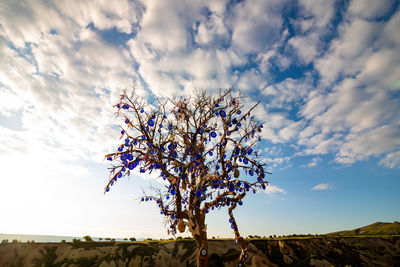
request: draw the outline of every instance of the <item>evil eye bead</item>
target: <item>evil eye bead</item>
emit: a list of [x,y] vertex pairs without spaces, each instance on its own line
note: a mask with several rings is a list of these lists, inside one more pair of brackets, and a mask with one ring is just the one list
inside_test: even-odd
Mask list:
[[154,121],[150,119],[151,120],[147,120],[149,121],[147,122],[150,127],[153,127],[154,125]]
[[143,113],[144,111],[144,109],[141,109],[140,112]]
[[249,171],[250,176],[253,176],[254,175],[254,171],[252,170]]
[[251,147],[248,151],[248,155],[251,155],[252,151],[253,151]]
[[238,110],[237,113],[238,115],[241,114],[241,110]]
[[213,152],[211,150],[209,153],[210,156],[213,156]]
[[129,119],[125,119],[125,123],[128,124],[129,123]]
[[207,250],[204,248],[202,248],[200,252],[200,253],[202,256],[206,256],[207,254]]
[[244,164],[248,164],[248,159],[246,158],[244,158],[243,161]]
[[214,138],[218,135],[213,131],[210,133],[210,135],[213,139]]
[[110,157],[107,157],[107,160],[112,161],[112,157],[108,156]]

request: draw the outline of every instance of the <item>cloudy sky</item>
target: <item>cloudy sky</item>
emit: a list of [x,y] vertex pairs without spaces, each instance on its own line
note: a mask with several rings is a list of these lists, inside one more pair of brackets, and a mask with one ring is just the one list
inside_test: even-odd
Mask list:
[[[116,126],[121,122],[115,118],[112,108],[122,90],[136,83],[141,97],[148,99],[155,97],[189,95],[193,88],[203,88],[212,93],[218,88],[233,87],[247,97],[248,103],[261,101],[256,116],[264,123],[262,147],[265,160],[273,174],[267,178],[272,184],[266,191],[248,197],[244,205],[236,210],[239,229],[243,235],[258,234],[322,233],[353,228],[378,221],[400,220],[400,86],[400,20],[399,1],[385,0],[322,1],[312,0],[286,1],[281,0],[213,1],[117,1],[112,4],[108,1],[24,1],[2,0],[0,4],[0,215],[0,232],[7,233],[108,236],[167,237],[157,208],[149,204],[138,204],[137,198],[142,188],[159,183],[150,177],[133,176],[120,182],[107,195],[102,194],[108,175],[104,154],[115,151],[119,136]],[[225,209],[207,219],[209,236],[232,236]]]

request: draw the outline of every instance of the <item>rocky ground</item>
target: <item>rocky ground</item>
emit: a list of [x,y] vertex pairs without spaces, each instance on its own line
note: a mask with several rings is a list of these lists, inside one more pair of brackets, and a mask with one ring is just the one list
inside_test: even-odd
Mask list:
[[[182,240],[182,241],[139,243],[141,242],[125,243],[84,242],[72,243],[0,244],[0,266],[147,266],[195,266],[196,249],[194,241]],[[320,237],[318,238],[303,238],[279,240],[248,240],[249,255],[247,266],[400,266],[400,237]],[[233,240],[209,240],[210,266],[237,266],[237,260],[240,253],[240,248]]]

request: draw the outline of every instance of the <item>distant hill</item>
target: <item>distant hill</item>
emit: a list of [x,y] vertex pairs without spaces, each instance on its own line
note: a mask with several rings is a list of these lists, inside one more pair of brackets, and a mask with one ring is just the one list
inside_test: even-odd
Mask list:
[[328,235],[350,236],[359,235],[400,235],[400,223],[396,221],[392,223],[382,222],[378,222],[359,228],[351,230],[340,231],[327,234]]
[[[21,242],[25,242],[33,240],[33,241],[38,242],[61,242],[63,239],[67,242],[72,242],[73,239],[79,239],[84,240],[82,237],[66,236],[42,235],[37,235],[15,234],[8,234],[0,233],[0,241],[2,240],[6,240],[6,238],[10,242],[15,239]],[[99,241],[99,237],[93,237],[91,238],[95,241]],[[125,241],[121,238],[113,238],[117,241]],[[144,240],[144,238],[137,238],[136,240],[141,241],[139,240]],[[107,241],[104,239],[103,237],[103,241]]]

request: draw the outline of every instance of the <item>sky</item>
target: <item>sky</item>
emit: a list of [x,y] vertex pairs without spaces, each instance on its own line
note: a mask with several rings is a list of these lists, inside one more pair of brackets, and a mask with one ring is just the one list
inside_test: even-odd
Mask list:
[[[100,1],[2,0],[0,4],[0,229],[0,233],[61,235],[68,236],[137,237],[168,238],[159,211],[153,203],[139,204],[138,199],[144,187],[161,184],[156,178],[137,174],[123,179],[105,195],[103,191],[108,179],[108,162],[104,160],[104,155],[115,151],[119,141],[118,125],[124,123],[115,116],[112,107],[118,100],[122,90],[137,84],[138,96],[150,101],[156,97],[189,96],[194,88],[206,89],[212,95],[219,88],[232,88],[246,97],[248,105],[260,101],[254,116],[264,124],[260,146],[268,170],[273,173],[266,178],[271,183],[265,191],[246,197],[243,205],[234,211],[241,235],[268,235],[323,233],[355,228],[378,221],[400,220],[400,46],[400,2],[391,0],[320,1],[316,0],[176,1]],[[233,237],[226,210],[222,209],[207,216],[208,236]]]

